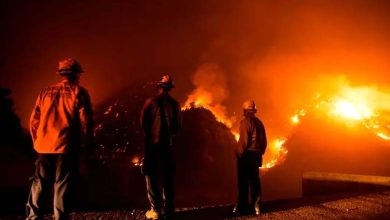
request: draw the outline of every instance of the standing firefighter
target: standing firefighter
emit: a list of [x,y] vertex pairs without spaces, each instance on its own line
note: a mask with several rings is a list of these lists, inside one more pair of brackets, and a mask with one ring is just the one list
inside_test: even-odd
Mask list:
[[[240,123],[240,139],[239,139],[236,151],[237,161],[238,187],[238,201],[233,211],[235,214],[254,213],[258,216],[260,214],[261,192],[261,185],[259,175],[259,168],[262,164],[262,155],[264,154],[267,144],[265,129],[263,123],[254,115],[257,112],[255,102],[251,100],[244,102],[243,107],[244,117]],[[248,192],[249,186],[251,193],[251,203],[248,203]]]
[[[169,91],[174,87],[170,75],[165,75],[157,84],[159,88],[158,94],[148,99],[145,103],[141,113],[141,124],[145,137],[145,155],[143,165],[143,172],[146,178],[147,194],[152,208],[145,214],[148,219],[158,219],[161,214],[165,218],[169,218],[174,212],[174,180],[175,164],[172,149],[173,140],[181,126],[180,107],[178,102],[169,95]],[[161,211],[161,200],[163,198],[163,206]],[[162,187],[162,194],[161,196],[160,180]]]
[[61,82],[45,88],[41,91],[38,97],[30,119],[30,129],[34,144],[34,149],[38,154],[38,158],[35,164],[36,168],[27,205],[27,219],[42,219],[43,199],[46,193],[50,192],[54,182],[54,200],[53,204],[54,214],[54,219],[69,219],[69,193],[77,162],[77,152],[83,147],[90,150],[93,135],[92,126],[92,111],[90,99],[87,90],[79,85],[79,81],[80,75],[83,71],[79,63],[72,59],[68,58],[59,62],[58,74],[63,78]]

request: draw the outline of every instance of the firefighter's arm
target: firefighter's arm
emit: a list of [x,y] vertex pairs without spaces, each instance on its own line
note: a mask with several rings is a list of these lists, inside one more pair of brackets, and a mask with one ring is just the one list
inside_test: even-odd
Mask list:
[[263,139],[262,140],[262,150],[261,148],[262,152],[261,151],[262,155],[264,154],[267,146],[267,140],[265,128],[263,124],[261,124],[261,130]]
[[177,134],[181,128],[182,126],[182,121],[181,108],[179,103],[178,102],[174,113],[175,127],[175,135],[177,135]]
[[248,138],[249,128],[245,120],[243,120],[240,122],[240,126],[239,130],[240,132],[240,136],[236,149],[236,156],[241,157],[243,153],[245,148],[246,150],[248,143]]
[[93,115],[92,106],[89,94],[86,90],[81,90],[79,98],[79,106],[78,110],[81,128],[81,139],[83,147],[85,147],[88,152],[92,152],[94,146],[93,141]]
[[31,115],[30,120],[30,133],[32,137],[33,141],[34,142],[37,138],[37,130],[39,126],[40,122],[41,111],[40,106],[41,98],[41,94],[40,94],[37,99]]
[[150,109],[151,101],[149,98],[144,104],[144,105],[141,111],[140,118],[140,124],[143,131],[146,136],[147,129],[148,131],[149,121],[148,123],[149,113]]

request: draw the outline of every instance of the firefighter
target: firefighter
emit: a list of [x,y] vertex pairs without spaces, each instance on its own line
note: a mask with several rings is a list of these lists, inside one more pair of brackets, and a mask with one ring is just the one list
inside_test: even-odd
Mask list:
[[174,182],[175,162],[173,157],[172,146],[174,139],[181,127],[180,105],[175,99],[171,97],[169,93],[174,86],[170,75],[165,75],[158,83],[158,94],[148,99],[142,108],[140,120],[145,137],[145,149],[144,160],[142,169],[146,180],[147,193],[151,208],[145,214],[146,218],[151,219],[158,219],[159,217],[168,218],[174,214]]
[[[243,113],[244,117],[240,123],[240,136],[236,150],[238,186],[238,198],[237,203],[233,210],[233,214],[241,214],[252,213],[259,215],[261,211],[261,184],[259,174],[259,168],[262,164],[262,155],[264,154],[267,144],[265,129],[263,123],[255,115],[257,111],[256,106],[253,100],[248,100],[243,103]],[[251,194],[251,202],[248,204],[248,195],[249,187]]]
[[92,126],[92,110],[90,98],[86,89],[79,85],[79,79],[83,70],[80,64],[74,59],[68,58],[59,62],[58,74],[62,77],[62,81],[41,90],[33,109],[30,121],[30,130],[34,145],[34,149],[37,153],[36,168],[32,183],[31,189],[27,203],[27,219],[42,219],[43,199],[46,193],[50,192],[54,184],[53,198],[53,203],[54,219],[69,219],[70,195],[70,190],[77,166],[77,155],[82,148],[91,150],[93,134]]

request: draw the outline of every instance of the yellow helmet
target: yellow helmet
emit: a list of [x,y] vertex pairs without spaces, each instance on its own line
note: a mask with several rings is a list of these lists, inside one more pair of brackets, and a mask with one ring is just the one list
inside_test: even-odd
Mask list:
[[255,112],[257,111],[255,103],[253,100],[248,100],[244,102],[243,105],[243,109],[247,111]]

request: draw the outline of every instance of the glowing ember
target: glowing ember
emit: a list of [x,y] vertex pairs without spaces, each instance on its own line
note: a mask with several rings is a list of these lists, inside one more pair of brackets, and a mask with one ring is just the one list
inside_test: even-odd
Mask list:
[[378,136],[381,138],[385,140],[390,140],[390,136],[387,135],[381,132],[378,132],[377,135]]
[[305,116],[306,112],[306,110],[302,109],[300,110],[295,114],[291,117],[291,123],[292,121],[293,125],[296,125],[300,123],[301,119],[301,117]]
[[105,110],[104,115],[109,115],[112,110],[112,105],[110,105],[106,111]]
[[291,122],[292,120],[293,124],[298,124],[300,121],[299,117],[296,113],[295,115],[291,117]]
[[132,165],[135,166],[142,166],[142,159],[141,161],[140,157],[136,156],[134,156],[131,161]]
[[238,142],[240,137],[240,134],[237,132],[232,132],[234,136],[236,141]]

